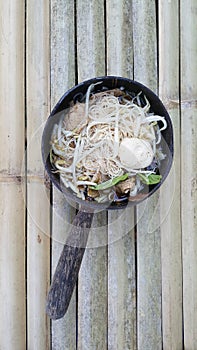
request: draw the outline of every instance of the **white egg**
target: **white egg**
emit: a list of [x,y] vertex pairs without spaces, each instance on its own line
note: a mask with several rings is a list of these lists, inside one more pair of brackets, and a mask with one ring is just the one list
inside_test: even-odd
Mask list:
[[154,155],[152,148],[149,142],[138,138],[124,138],[119,147],[119,157],[121,162],[124,166],[129,168],[134,169],[144,168],[148,166],[152,163]]

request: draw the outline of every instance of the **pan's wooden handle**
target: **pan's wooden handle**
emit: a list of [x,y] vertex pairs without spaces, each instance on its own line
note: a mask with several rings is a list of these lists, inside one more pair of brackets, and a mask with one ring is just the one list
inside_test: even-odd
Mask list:
[[84,211],[79,211],[74,220],[72,224],[72,228],[67,239],[60,257],[52,282],[48,295],[46,306],[46,311],[51,319],[58,319],[64,316],[66,312],[69,305],[76,282],[78,277],[78,273],[80,268],[87,241],[89,232],[91,225],[93,217],[93,213],[88,213]]

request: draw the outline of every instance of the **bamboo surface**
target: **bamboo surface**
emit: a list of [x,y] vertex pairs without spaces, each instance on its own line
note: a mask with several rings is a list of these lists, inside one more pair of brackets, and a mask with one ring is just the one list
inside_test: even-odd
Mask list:
[[[197,48],[196,31],[197,2],[193,0],[156,1],[152,0],[75,0],[10,0],[6,2],[0,1],[0,103],[0,146],[2,151],[0,158],[0,301],[2,316],[0,322],[0,350],[76,350],[150,350],[196,350],[197,338],[197,240],[196,203],[197,145],[196,138],[197,128],[196,115],[197,111],[196,96]],[[45,312],[45,303],[49,285],[74,217],[77,211],[56,188],[52,187],[44,171],[41,154],[41,138],[44,124],[51,110],[64,92],[77,83],[92,77],[103,75],[117,75],[137,80],[149,87],[159,95],[170,115],[174,130],[174,160],[171,172],[159,191],[137,207],[121,210],[96,212],[76,287],[68,311],[62,319],[51,322]]]

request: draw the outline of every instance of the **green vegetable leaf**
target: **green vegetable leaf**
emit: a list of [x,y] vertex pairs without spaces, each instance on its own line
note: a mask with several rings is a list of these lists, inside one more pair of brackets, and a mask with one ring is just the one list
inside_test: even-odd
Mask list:
[[90,186],[91,189],[98,190],[104,190],[111,187],[115,185],[121,181],[123,181],[127,179],[128,177],[128,173],[125,174],[117,177],[116,177],[105,182],[101,183],[96,186]]
[[148,175],[142,174],[139,173],[138,175],[143,183],[149,185],[151,185],[159,183],[161,181],[162,177],[161,175],[151,174],[147,176]]

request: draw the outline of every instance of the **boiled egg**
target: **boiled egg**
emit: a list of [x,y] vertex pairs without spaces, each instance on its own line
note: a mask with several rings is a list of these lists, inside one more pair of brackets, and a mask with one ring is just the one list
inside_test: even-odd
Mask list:
[[152,163],[154,155],[153,150],[149,142],[145,140],[137,138],[133,137],[135,138],[124,138],[121,142],[119,148],[119,157],[121,162],[125,168],[136,169],[144,168],[148,166]]

